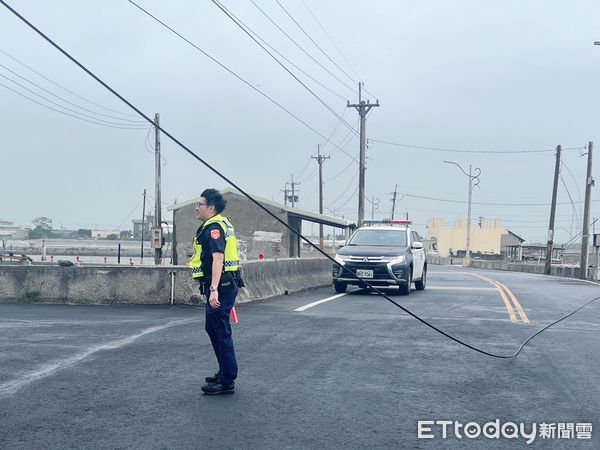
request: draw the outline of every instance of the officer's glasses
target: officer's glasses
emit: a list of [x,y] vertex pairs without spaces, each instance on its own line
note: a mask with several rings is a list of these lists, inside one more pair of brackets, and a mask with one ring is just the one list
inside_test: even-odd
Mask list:
[[208,206],[208,203],[197,202],[196,204],[196,208],[200,208],[202,206]]

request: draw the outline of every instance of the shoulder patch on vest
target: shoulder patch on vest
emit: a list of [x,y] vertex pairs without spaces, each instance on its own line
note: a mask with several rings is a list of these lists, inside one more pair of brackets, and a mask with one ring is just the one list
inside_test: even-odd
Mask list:
[[219,229],[215,229],[211,230],[210,234],[213,239],[219,239],[221,237],[221,233]]

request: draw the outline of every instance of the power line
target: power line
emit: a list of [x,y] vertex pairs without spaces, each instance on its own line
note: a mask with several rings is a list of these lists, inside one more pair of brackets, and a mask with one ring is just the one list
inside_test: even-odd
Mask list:
[[304,172],[305,172],[309,165],[310,165],[311,161],[309,158],[306,164],[298,175],[298,178],[300,178]]
[[94,124],[111,128],[134,130],[141,129],[127,126],[120,126],[108,125],[104,123],[98,122],[94,120],[90,120],[52,107],[38,101],[10,87],[0,83],[0,86],[5,88],[28,100],[41,106],[56,112],[87,122]]
[[300,179],[300,177],[298,177],[298,183],[304,183],[308,181],[309,181],[316,176],[318,169],[317,167],[314,167],[312,172],[309,173],[304,179]]
[[[569,198],[573,211],[573,216],[576,222],[578,222],[577,211],[577,210],[573,201],[573,199],[567,185],[566,184],[562,175],[562,173],[559,173],[559,178],[562,183]],[[571,230],[572,232],[573,222],[571,222]]]
[[[359,82],[353,78],[332,59],[313,39],[295,19],[281,3],[279,0],[275,0],[280,7],[286,14],[297,26],[306,36],[321,52],[326,57],[343,73],[355,84]],[[253,3],[255,1],[251,0]]]
[[329,40],[333,45],[344,60],[348,66],[353,72],[359,80],[362,78],[356,71],[344,55],[323,26],[304,0],[301,0],[304,5]]
[[576,178],[573,173],[569,168],[565,162],[563,157],[562,159],[561,157],[561,164],[567,171],[571,177],[576,187],[579,201],[581,202],[581,190],[578,183]]
[[[89,118],[101,123],[110,125],[114,125],[124,127],[131,129],[145,129],[147,126],[133,125],[129,125],[118,122],[114,122],[103,119],[84,113],[77,111],[62,105],[49,99],[38,93],[30,89],[18,82],[0,73],[0,77],[1,77],[13,83],[29,92],[34,95],[58,107],[68,111],[74,114]],[[7,88],[7,86],[1,85]]]
[[301,80],[267,49],[238,21],[233,17],[232,13],[217,0],[211,0],[221,11],[243,31],[273,59],[291,76],[299,83],[320,103],[337,118],[342,121],[347,128],[352,129],[350,125],[346,122],[325,102]]
[[116,230],[118,229],[120,230],[122,225],[130,218],[139,206],[142,201],[141,198],[132,209],[129,213],[117,227],[115,227],[111,228]]
[[[329,136],[329,141],[333,136],[339,127],[341,123],[341,121],[344,117],[348,110],[345,107],[341,115],[341,118],[337,123],[330,135]],[[325,142],[322,146],[324,149],[329,142],[328,142]]]
[[[433,147],[419,146],[399,143],[375,139],[369,139],[370,141],[390,145],[403,147],[417,149],[436,151],[444,152],[465,153],[497,154],[509,154],[532,153],[542,153],[555,152],[557,149],[528,150],[467,150],[447,148]],[[570,150],[583,149],[586,147],[581,146],[577,147],[564,148],[561,150]]]
[[[154,144],[151,140],[151,135],[153,130],[154,132],[155,128],[156,127],[149,127],[146,135],[144,144],[145,146],[145,150],[153,155],[157,154],[156,153],[156,149],[154,148]],[[165,157],[161,154],[160,157],[164,167],[167,165],[167,161]]]
[[[352,131],[348,131],[348,133],[339,141],[340,143],[331,153],[331,155],[333,155],[340,151],[347,154],[343,149],[348,146],[348,144],[354,139],[359,137],[354,133]],[[358,118],[354,125],[355,126],[355,128],[358,123]],[[356,162],[358,162],[355,158],[351,158]],[[323,148],[325,148],[327,143],[323,145]]]
[[[525,207],[536,206],[550,206],[550,203],[502,203],[480,202],[470,202],[474,205],[499,206],[521,206]],[[417,195],[407,194],[402,194],[407,197],[421,199],[436,201],[451,203],[463,204],[467,204],[469,202],[463,201],[446,199],[431,197]],[[570,204],[570,202],[557,202],[557,205],[566,204]],[[598,202],[599,200],[591,200],[594,202]]]
[[[334,41],[313,12],[308,6],[304,0],[301,0],[304,5],[310,14],[312,16],[323,32],[336,49],[340,55],[344,60],[348,66],[356,76],[358,80],[361,80],[362,78],[357,72]],[[377,97],[366,89],[365,89],[363,83],[363,90],[370,95],[375,98]]]
[[331,93],[344,100],[346,100],[346,97],[331,89],[322,83],[305,71],[272,46],[263,38],[253,30],[237,16],[230,11],[231,15],[258,39],[278,55],[291,65],[310,79]]
[[339,205],[339,208],[342,208],[352,200],[356,194],[358,190],[358,186],[357,186],[351,195],[343,204]]
[[[502,223],[511,223],[515,222],[520,223],[537,223],[546,222],[548,218],[543,218],[535,220],[508,219],[500,218],[502,221]],[[565,219],[567,218],[563,219],[559,219],[561,220],[556,219],[555,222],[561,222],[565,223],[567,222],[571,222],[571,219]],[[545,226],[547,227],[547,223]]]
[[357,177],[358,177],[358,172],[356,172],[350,182],[338,197],[334,200],[329,203],[331,205],[335,205],[348,191],[351,187],[354,182],[355,182]]
[[[133,5],[145,14],[167,29],[211,60],[236,78],[271,102],[306,127],[322,138],[327,140],[327,138],[303,120],[290,111],[285,107],[272,98],[252,84],[229,68],[178,32],[174,29],[142,7],[137,4],[132,0],[127,0]],[[345,154],[354,159],[352,156],[342,150]],[[337,149],[338,145],[332,143]]]
[[105,107],[86,98],[65,87],[49,78],[18,59],[5,51],[0,49],[0,53],[2,53],[21,65],[33,72],[42,78],[58,87],[71,94],[89,103],[107,111],[119,114],[130,117],[137,117],[137,116],[127,113],[115,110]]
[[[74,103],[46,89],[32,81],[24,77],[3,65],[0,63],[0,67],[4,69],[21,79],[27,82],[41,90],[66,103],[82,110],[93,114],[99,116],[111,118],[123,122],[129,122],[127,123],[122,123],[122,125],[126,125],[130,124],[135,125],[146,127],[148,125],[143,122],[138,120],[136,121],[102,113],[97,112],[81,106]],[[3,77],[11,81],[16,84],[18,84],[12,79],[0,74]]]
[[348,165],[343,168],[342,170],[332,177],[327,180],[324,181],[323,184],[326,184],[332,181],[338,177],[342,174],[350,167],[353,165],[354,161],[350,161]]
[[259,6],[255,2],[254,0],[249,0],[266,18],[298,48],[313,61],[343,85],[349,89],[350,91],[354,92],[354,88],[347,84],[342,80],[330,71],[317,60],[309,53],[299,44],[284,30]]

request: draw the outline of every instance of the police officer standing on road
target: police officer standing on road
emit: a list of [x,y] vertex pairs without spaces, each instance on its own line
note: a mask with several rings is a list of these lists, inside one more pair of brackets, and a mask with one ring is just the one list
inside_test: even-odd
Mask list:
[[239,273],[238,245],[233,226],[228,219],[221,214],[226,205],[226,201],[216,189],[206,189],[201,195],[200,200],[196,205],[196,217],[203,222],[197,231],[193,241],[194,253],[189,262],[193,278],[200,282],[200,290],[207,297],[205,329],[211,341],[219,366],[218,372],[213,376],[205,377],[206,384],[200,389],[207,395],[234,394],[234,384],[238,370],[234,347],[230,322],[230,313],[238,293],[238,288],[244,286]]

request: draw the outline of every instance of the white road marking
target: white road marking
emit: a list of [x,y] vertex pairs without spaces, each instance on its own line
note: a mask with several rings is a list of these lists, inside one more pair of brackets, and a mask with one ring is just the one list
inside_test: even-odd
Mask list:
[[[496,288],[479,287],[475,287],[447,286],[435,286],[433,287],[428,285],[427,288],[429,290],[452,290],[475,291],[496,291]],[[294,310],[296,312],[302,312],[306,310],[319,305],[339,298],[344,296],[349,293],[342,293],[320,300],[316,301],[300,307]]]
[[26,373],[18,379],[13,380],[0,384],[0,397],[14,394],[21,389],[34,382],[54,374],[59,371],[67,368],[76,364],[90,356],[100,351],[117,349],[131,344],[145,335],[183,324],[200,320],[194,318],[174,321],[161,325],[147,328],[137,334],[103,344],[93,346],[75,355],[62,360],[51,362],[35,370]]
[[[433,274],[438,275],[438,274],[443,275],[448,275],[465,274],[469,274],[469,272],[459,272],[453,271],[455,272],[447,271],[434,271],[429,275]],[[462,270],[462,266],[460,266],[461,268]],[[456,267],[458,267],[457,265]]]
[[453,286],[433,286],[427,285],[426,290],[455,290],[478,291],[495,291],[498,289],[494,288],[483,287]]
[[300,312],[301,312],[313,307],[321,304],[344,296],[348,294],[346,293],[342,293],[320,300],[316,301],[298,308],[293,311]]

